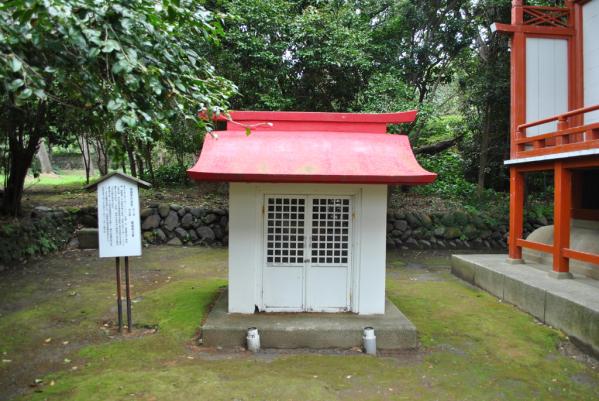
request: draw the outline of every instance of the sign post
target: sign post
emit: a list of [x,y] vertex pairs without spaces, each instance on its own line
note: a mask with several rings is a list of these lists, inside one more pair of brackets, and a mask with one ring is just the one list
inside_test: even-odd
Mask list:
[[127,329],[130,333],[132,329],[131,300],[129,264],[129,256],[142,256],[142,246],[139,204],[139,187],[146,188],[151,187],[149,183],[119,172],[113,172],[102,177],[94,183],[87,186],[89,190],[97,189],[99,252],[99,257],[103,258],[110,257],[115,257],[117,289],[117,312],[119,332],[122,332],[123,324],[120,258],[124,256],[125,274],[125,285],[127,320]]
[[122,303],[121,286],[120,263],[120,258],[117,256],[115,261],[116,267],[116,277],[117,293],[116,291],[117,297],[117,310],[118,324],[119,332],[122,332]]

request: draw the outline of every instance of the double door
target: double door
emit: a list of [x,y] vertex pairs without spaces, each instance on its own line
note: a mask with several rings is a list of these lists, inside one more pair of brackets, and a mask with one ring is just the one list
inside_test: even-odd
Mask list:
[[265,311],[294,312],[310,311],[315,312],[334,312],[350,310],[351,298],[351,282],[352,230],[353,211],[352,196],[342,196],[266,195],[264,201],[264,235],[263,250],[264,260],[262,274],[262,293],[263,307]]

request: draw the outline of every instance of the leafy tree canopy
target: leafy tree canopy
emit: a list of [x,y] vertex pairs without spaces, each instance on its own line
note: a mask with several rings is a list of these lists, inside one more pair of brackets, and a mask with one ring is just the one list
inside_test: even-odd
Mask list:
[[[218,76],[202,54],[202,48],[217,42],[222,31],[219,15],[210,12],[196,2],[189,0],[117,0],[108,2],[99,0],[9,0],[0,5],[0,64],[2,132],[8,143],[9,153],[8,177],[2,210],[11,213],[18,212],[24,176],[41,138],[52,132],[57,137],[73,129],[73,123],[83,129],[96,121],[112,121],[115,131],[130,138],[147,139],[152,130],[163,130],[170,119],[180,113],[191,119],[201,107],[218,110],[226,105],[226,99],[236,89],[229,81]],[[68,110],[70,115],[67,121],[60,117]]]
[[42,102],[54,103],[82,110],[100,109],[115,116],[115,129],[120,132],[146,124],[163,124],[165,119],[180,111],[186,112],[195,107],[222,107],[232,88],[231,84],[215,74],[214,70],[200,54],[198,42],[215,42],[222,29],[215,16],[193,1],[119,0],[115,1],[67,0],[13,0],[4,3],[0,10],[0,78],[7,92],[6,100],[12,107],[21,108]]

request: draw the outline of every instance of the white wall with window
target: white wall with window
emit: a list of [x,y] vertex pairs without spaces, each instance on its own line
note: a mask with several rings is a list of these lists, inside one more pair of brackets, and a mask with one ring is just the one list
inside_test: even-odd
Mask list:
[[336,312],[350,311],[361,314],[384,314],[385,296],[386,220],[387,185],[329,184],[285,184],[231,183],[229,198],[229,313],[254,313],[256,309],[268,312]]

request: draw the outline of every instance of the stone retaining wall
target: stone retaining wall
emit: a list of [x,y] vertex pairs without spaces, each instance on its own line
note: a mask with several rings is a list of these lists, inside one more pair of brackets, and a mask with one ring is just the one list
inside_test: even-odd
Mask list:
[[61,249],[67,245],[72,236],[76,226],[76,217],[70,212],[64,209],[51,209],[43,207],[36,207],[28,218],[6,222],[0,226],[0,271],[18,266],[23,262],[33,257],[50,253]]
[[[387,217],[387,244],[388,248],[408,249],[505,249],[508,235],[507,215],[502,221],[497,221],[487,216],[476,213],[453,212],[442,214],[431,214],[397,211],[389,211]],[[141,227],[145,244],[224,246],[228,245],[228,209],[218,208],[182,206],[174,204],[154,204],[141,210]],[[1,226],[0,265],[26,259],[28,257],[59,249],[68,243],[76,227],[97,228],[97,211],[94,206],[75,210],[39,208],[34,209],[35,216],[23,223]],[[536,228],[552,223],[543,218],[526,218],[525,227],[525,236]]]
[[[458,211],[444,214],[431,214],[396,211],[389,211],[387,217],[387,246],[403,249],[504,249],[507,245],[509,224],[506,216],[502,222],[477,213],[467,213]],[[548,224],[547,219],[536,217],[527,217],[525,225],[525,236],[535,229]]]
[[[387,246],[403,249],[505,249],[508,235],[507,215],[503,221],[497,221],[479,213],[452,212],[443,214],[431,214],[397,211],[389,211],[387,217]],[[144,239],[148,244],[197,245],[226,246],[228,241],[228,210],[219,208],[200,208],[170,204],[154,204],[141,211],[141,223]],[[541,226],[550,224],[545,218],[527,218],[525,225],[525,235]],[[92,214],[91,218],[82,217],[80,221],[96,221],[97,217]]]
[[443,214],[429,214],[397,211],[388,213],[387,222],[387,245],[403,249],[415,248],[420,249],[442,249],[449,248],[454,249],[475,248],[500,249],[506,247],[507,231],[507,226],[500,224],[493,226],[487,223],[479,216],[458,212]]
[[215,208],[184,207],[179,205],[156,204],[141,210],[141,224],[144,240],[149,244],[190,245],[201,245],[222,246],[228,244],[228,211],[223,209]]

